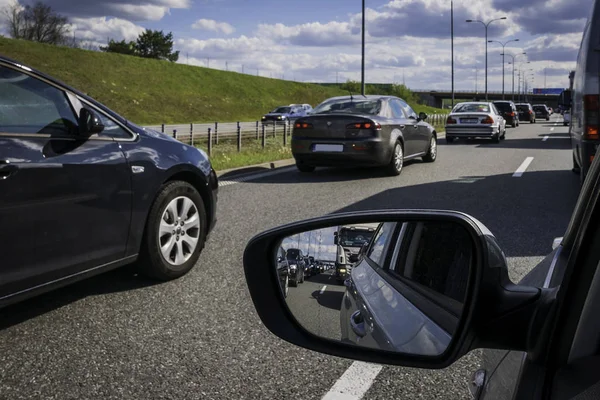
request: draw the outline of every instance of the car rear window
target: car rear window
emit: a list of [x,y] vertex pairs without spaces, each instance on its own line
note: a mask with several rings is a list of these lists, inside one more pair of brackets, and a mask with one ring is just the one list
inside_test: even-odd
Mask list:
[[533,106],[533,109],[536,111],[546,111],[546,108],[542,106]]
[[472,112],[490,112],[490,108],[488,104],[483,103],[479,104],[475,103],[470,103],[472,104],[461,104],[457,105],[453,111],[453,112],[457,113]]
[[505,112],[508,112],[512,111],[512,107],[511,107],[510,103],[494,103],[494,104],[498,110]]
[[529,106],[527,105],[517,105],[516,108],[520,111],[529,111]]

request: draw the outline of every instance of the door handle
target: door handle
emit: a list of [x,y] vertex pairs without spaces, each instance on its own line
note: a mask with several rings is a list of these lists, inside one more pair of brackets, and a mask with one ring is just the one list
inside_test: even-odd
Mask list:
[[17,165],[12,164],[11,165],[10,160],[0,160],[0,180],[4,180],[8,178],[12,175],[17,172],[18,168]]
[[359,337],[365,337],[367,332],[366,332],[364,320],[360,311],[356,311],[351,315],[350,320],[350,326],[353,332]]
[[417,129],[418,127],[417,123],[416,125],[415,123],[413,126],[414,129]]
[[405,125],[400,125],[399,128],[402,129],[400,130],[405,129]]

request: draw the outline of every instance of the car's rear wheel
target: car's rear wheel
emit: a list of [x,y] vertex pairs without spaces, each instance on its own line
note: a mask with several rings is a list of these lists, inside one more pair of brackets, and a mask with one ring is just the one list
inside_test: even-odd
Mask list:
[[450,136],[446,136],[446,142],[449,143],[453,143],[455,139],[454,137]]
[[512,126],[511,124],[512,128],[516,128],[518,125],[516,121],[513,121]]
[[297,169],[301,172],[306,173],[314,172],[316,167],[314,166],[308,165],[301,163],[297,162],[296,165]]
[[404,159],[403,156],[403,149],[401,143],[397,142],[395,144],[390,162],[386,168],[389,175],[393,176],[397,176],[401,173],[403,166]]
[[300,278],[299,282],[302,283],[304,283],[305,279],[305,270],[301,270],[303,271],[300,271]]
[[204,246],[206,234],[207,219],[203,201],[197,190],[187,182],[179,181],[174,181],[166,184],[162,187],[150,210],[144,234],[140,256],[139,265],[142,273],[153,278],[165,281],[178,278],[186,274],[195,265]]
[[289,285],[293,287],[297,287],[299,282],[299,275],[297,271],[296,274],[295,279],[290,281],[289,284]]
[[500,142],[500,132],[496,133],[492,138],[492,142],[497,144],[498,143]]
[[433,162],[436,160],[437,156],[437,139],[434,134],[434,136],[432,136],[430,140],[430,144],[428,152],[423,158],[423,161],[428,162]]

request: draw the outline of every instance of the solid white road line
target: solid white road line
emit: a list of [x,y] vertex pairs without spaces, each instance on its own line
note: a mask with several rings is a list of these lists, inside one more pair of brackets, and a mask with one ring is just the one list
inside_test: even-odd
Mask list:
[[264,177],[278,174],[290,171],[296,167],[285,167],[283,168],[278,168],[274,170],[269,171],[255,174],[250,174],[241,176],[237,178],[233,178],[229,180],[219,180],[219,187],[227,186],[239,183],[245,182]]
[[380,365],[365,363],[366,362],[355,361],[336,382],[330,390],[321,400],[360,400],[368,390],[383,367]]
[[534,157],[527,157],[515,172],[512,176],[515,177],[521,177],[531,163],[533,161]]
[[547,141],[549,137],[549,135],[548,137],[547,135],[543,137],[542,141]]
[[320,295],[322,295],[326,289],[327,287],[327,285],[325,285],[321,288],[320,293]]

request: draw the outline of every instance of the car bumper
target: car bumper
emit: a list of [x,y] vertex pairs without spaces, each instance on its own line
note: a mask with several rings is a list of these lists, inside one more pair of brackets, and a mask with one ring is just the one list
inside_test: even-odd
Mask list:
[[260,122],[264,125],[283,125],[287,122],[287,118],[286,120],[263,120]]
[[[389,145],[378,138],[350,140],[340,140],[314,139],[292,138],[292,153],[297,162],[309,165],[318,166],[374,166],[387,165],[391,157],[391,150]],[[343,146],[341,152],[314,152],[314,146],[318,144],[330,144]]]
[[581,141],[579,148],[580,161],[580,165],[584,173],[586,175],[588,170],[589,170],[598,150],[599,145],[600,147],[600,142],[596,141]]
[[219,188],[218,179],[215,169],[211,169],[209,177],[210,198],[209,201],[209,209],[205,211],[209,214],[207,216],[209,220],[208,233],[210,233],[215,226],[217,221],[217,205]]
[[446,136],[457,137],[491,137],[499,133],[499,126],[468,126],[463,125],[459,126],[445,126]]

